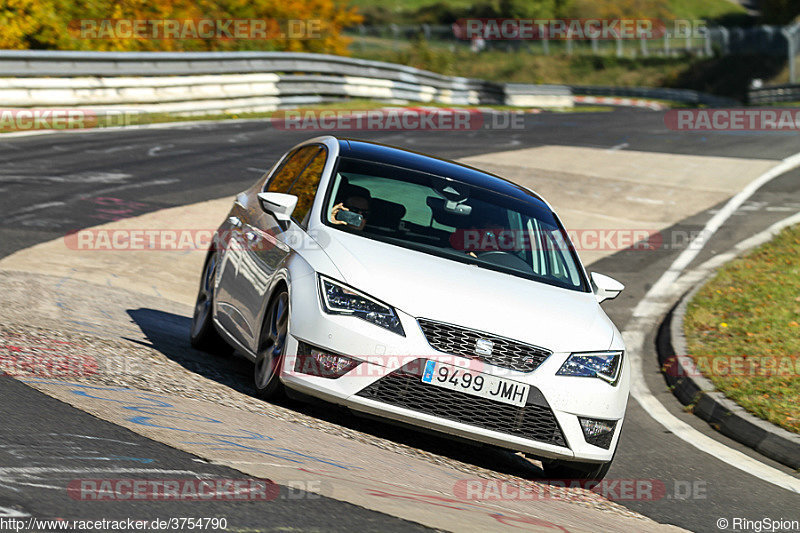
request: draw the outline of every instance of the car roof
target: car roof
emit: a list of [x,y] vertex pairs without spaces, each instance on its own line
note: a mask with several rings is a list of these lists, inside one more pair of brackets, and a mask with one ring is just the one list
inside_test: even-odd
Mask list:
[[424,172],[450,178],[470,185],[479,187],[503,194],[523,201],[539,203],[547,209],[551,210],[550,206],[538,195],[530,190],[498,176],[463,164],[441,159],[428,155],[392,146],[355,139],[337,138],[340,148],[340,156],[355,159],[377,162]]

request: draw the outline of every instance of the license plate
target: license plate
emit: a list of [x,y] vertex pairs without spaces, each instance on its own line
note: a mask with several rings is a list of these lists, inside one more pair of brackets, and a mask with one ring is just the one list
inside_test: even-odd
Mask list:
[[440,362],[428,360],[426,364],[421,381],[424,383],[481,397],[516,406],[524,406],[530,389],[530,385],[486,374],[471,371]]

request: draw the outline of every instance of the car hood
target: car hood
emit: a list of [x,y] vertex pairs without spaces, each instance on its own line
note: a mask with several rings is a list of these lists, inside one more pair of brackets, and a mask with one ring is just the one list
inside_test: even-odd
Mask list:
[[403,248],[326,227],[320,229],[318,235],[338,272],[324,272],[416,318],[427,318],[487,332],[540,346],[556,352],[602,350],[610,347],[616,328],[602,310],[593,294],[565,289]]

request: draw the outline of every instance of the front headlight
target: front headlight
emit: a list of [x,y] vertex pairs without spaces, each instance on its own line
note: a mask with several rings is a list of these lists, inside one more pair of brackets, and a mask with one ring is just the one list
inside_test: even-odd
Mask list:
[[398,334],[404,336],[404,331],[398,316],[393,308],[374,299],[350,287],[319,274],[319,283],[324,311],[330,314],[348,315],[357,317]]
[[572,353],[558,371],[556,375],[587,377],[596,377],[612,383],[616,381],[620,370],[624,351],[608,351],[606,352],[594,352]]

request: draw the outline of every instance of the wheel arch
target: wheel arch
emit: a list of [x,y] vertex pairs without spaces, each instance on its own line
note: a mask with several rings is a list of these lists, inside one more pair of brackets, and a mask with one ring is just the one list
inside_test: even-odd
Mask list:
[[269,289],[264,293],[268,296],[264,299],[264,303],[259,313],[258,328],[258,337],[255,341],[255,351],[257,352],[261,343],[261,336],[263,332],[263,325],[266,318],[266,313],[276,296],[281,290],[285,290],[288,295],[289,316],[291,317],[291,291],[288,272],[284,269],[275,274],[270,284]]

